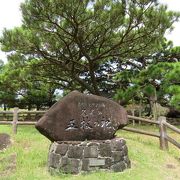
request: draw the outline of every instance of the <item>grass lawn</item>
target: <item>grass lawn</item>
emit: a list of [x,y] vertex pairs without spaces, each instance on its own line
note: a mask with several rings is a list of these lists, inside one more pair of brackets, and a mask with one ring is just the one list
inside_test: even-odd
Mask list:
[[[17,135],[12,135],[11,130],[12,127],[8,125],[0,125],[0,133],[7,133],[11,135],[13,142],[11,146],[5,151],[0,153],[0,180],[52,180],[56,179],[85,180],[117,180],[121,179],[126,180],[174,180],[180,180],[180,150],[173,146],[169,144],[169,151],[167,152],[159,150],[159,142],[157,138],[146,136],[124,131],[118,131],[116,136],[122,137],[126,139],[129,150],[129,156],[131,163],[132,168],[120,173],[100,172],[96,172],[88,174],[74,175],[67,174],[69,175],[52,176],[48,173],[46,165],[47,165],[47,157],[50,141],[43,136],[32,126],[19,126]],[[180,140],[180,136],[170,131],[169,130],[169,134],[173,137],[179,142]],[[138,128],[154,130],[154,126],[148,127],[146,126],[142,127],[142,126]]]

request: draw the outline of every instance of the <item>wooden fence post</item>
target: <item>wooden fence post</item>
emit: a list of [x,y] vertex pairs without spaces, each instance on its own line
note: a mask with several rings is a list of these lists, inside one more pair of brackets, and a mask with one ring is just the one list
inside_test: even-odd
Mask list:
[[[135,109],[132,109],[131,113],[132,111],[132,116],[135,116]],[[133,126],[135,126],[135,120],[133,118]]]
[[159,141],[160,139],[160,149],[164,150],[168,150],[168,143],[166,131],[166,127],[164,123],[165,121],[166,123],[166,117],[161,116],[158,118],[159,124],[159,128],[160,136]]
[[13,133],[16,134],[17,134],[17,128],[18,116],[18,112],[19,108],[15,107],[17,108],[14,108],[13,115],[13,123],[12,121],[13,129]]

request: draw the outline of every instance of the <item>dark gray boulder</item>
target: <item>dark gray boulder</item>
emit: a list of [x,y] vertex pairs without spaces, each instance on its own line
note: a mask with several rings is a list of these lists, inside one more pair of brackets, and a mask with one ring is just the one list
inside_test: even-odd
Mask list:
[[36,128],[45,136],[52,141],[81,141],[86,140],[112,139],[116,131],[121,128],[127,125],[127,114],[124,108],[118,104],[113,101],[106,98],[94,95],[85,95],[77,91],[73,91],[52,106],[45,114],[36,124]]
[[11,144],[10,135],[9,135],[5,133],[0,133],[0,151],[5,149]]

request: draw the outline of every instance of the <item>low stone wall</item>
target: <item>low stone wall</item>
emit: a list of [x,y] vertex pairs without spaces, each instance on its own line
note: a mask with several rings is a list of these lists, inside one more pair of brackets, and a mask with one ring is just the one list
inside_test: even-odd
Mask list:
[[77,174],[81,172],[86,172],[100,170],[110,170],[116,172],[120,172],[126,169],[126,168],[130,168],[130,161],[128,157],[128,151],[125,140],[121,138],[115,138],[111,140],[85,141],[70,141],[56,142],[52,143],[49,150],[48,163],[48,168],[51,173],[56,173],[60,172],[65,173],[70,173]]

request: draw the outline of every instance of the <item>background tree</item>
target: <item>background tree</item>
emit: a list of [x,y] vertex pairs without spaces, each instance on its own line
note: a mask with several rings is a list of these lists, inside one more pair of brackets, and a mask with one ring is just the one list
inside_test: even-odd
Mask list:
[[4,61],[0,61],[0,105],[3,106],[4,110],[6,110],[8,108],[17,106],[15,105],[16,103],[16,95],[12,89],[11,87],[10,89],[10,83],[12,82],[8,82],[6,81],[7,77],[6,74],[3,73],[6,71],[6,67],[3,62]]
[[[138,63],[144,63],[144,59],[140,58],[156,52],[160,49],[164,34],[167,29],[171,29],[173,23],[178,20],[179,14],[171,11],[167,11],[167,7],[163,5],[159,5],[157,1],[151,0],[131,0],[127,1],[123,0],[114,1],[110,0],[67,0],[28,0],[21,5],[23,15],[23,26],[10,30],[4,30],[3,37],[1,38],[2,48],[5,51],[10,52],[10,56],[16,56],[20,64],[22,60],[24,64],[34,70],[34,76],[41,77],[44,81],[56,84],[61,88],[68,89],[78,89],[82,91],[86,90],[94,94],[109,96],[114,95],[116,87],[126,87],[127,82],[121,82],[122,84],[113,81],[113,76],[118,72],[122,71],[129,66],[138,66]],[[136,58],[136,64],[134,61]]]
[[120,82],[126,82],[127,86],[118,90],[115,97],[117,99],[122,99],[125,104],[131,103],[132,100],[136,101],[136,103],[144,102],[144,104],[149,104],[150,109],[153,113],[156,119],[157,109],[157,103],[167,107],[173,107],[180,110],[180,103],[179,105],[180,99],[180,80],[179,76],[180,72],[180,47],[172,47],[172,43],[168,42],[163,44],[164,49],[158,52],[153,54],[146,57],[141,57],[145,65],[139,64],[139,69],[133,66],[128,68],[116,75],[116,81],[121,81],[118,83],[123,84]]
[[17,66],[16,56],[15,55],[10,58],[8,63],[3,67],[1,72],[0,75],[0,95],[1,99],[0,103],[4,105],[4,107],[13,107],[17,106],[21,108],[28,108],[29,110],[32,108],[36,108],[37,110],[43,107],[49,107],[56,102],[55,96],[56,98],[56,96],[55,92],[56,88],[55,86],[34,78],[33,73],[33,69],[28,69],[26,65],[25,67],[22,62]]
[[0,72],[1,72],[4,65],[4,63],[1,59],[0,61]]

